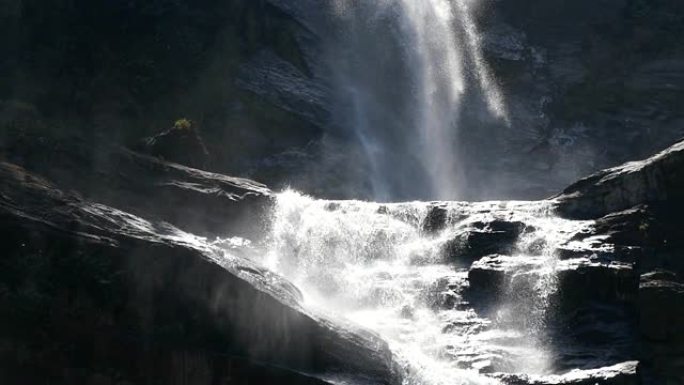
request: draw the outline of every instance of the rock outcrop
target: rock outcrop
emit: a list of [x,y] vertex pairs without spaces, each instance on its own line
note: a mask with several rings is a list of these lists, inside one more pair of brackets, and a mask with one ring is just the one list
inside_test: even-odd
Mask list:
[[[631,265],[624,263],[603,261],[586,258],[577,258],[558,262],[556,269],[558,284],[557,293],[559,310],[565,309],[569,311],[584,306],[593,301],[601,303],[617,303],[634,301],[637,293],[637,277]],[[478,294],[486,294],[490,296],[502,296],[507,290],[516,293],[515,282],[510,275],[516,270],[520,275],[522,259],[531,257],[519,256],[490,255],[483,258],[473,263],[468,272],[468,277],[471,292]],[[531,262],[530,270],[537,265]]]
[[145,154],[154,156],[162,159],[168,161],[199,169],[207,169],[210,160],[209,153],[194,123],[187,119],[181,119],[176,122],[172,128],[161,132],[153,136],[143,139],[135,148]]
[[[176,384],[208,385],[219,383],[258,384],[288,383],[322,385],[320,378],[351,378],[377,384],[397,384],[391,354],[383,341],[371,333],[341,326],[302,308],[299,291],[285,280],[247,261],[212,246],[202,239],[163,223],[156,223],[60,190],[46,180],[4,161],[0,166],[0,224],[2,257],[0,261],[0,362],[0,382],[7,384],[30,383],[72,384]],[[145,165],[155,164],[144,158]]]
[[674,384],[684,383],[684,328],[684,284],[676,274],[662,270],[642,274],[639,287],[639,326],[643,338],[644,360],[665,378],[678,379]]
[[628,209],[641,204],[654,203],[668,204],[680,208],[684,193],[684,140],[657,154],[645,160],[632,162],[613,168],[601,171],[568,187],[557,197],[558,203],[558,211],[561,215],[571,218],[599,218],[612,213]]
[[491,254],[506,254],[511,252],[515,248],[517,239],[526,229],[526,225],[521,222],[512,222],[500,219],[496,219],[488,222],[478,222],[470,223],[467,227],[460,229],[456,235],[444,245],[443,253],[448,260],[471,262],[481,257]]
[[[561,250],[561,255],[566,258],[582,257],[614,264],[632,264],[635,278],[640,274],[640,281],[631,293],[638,319],[639,358],[643,361],[644,378],[652,378],[657,383],[683,384],[684,352],[681,348],[681,334],[677,325],[682,323],[682,302],[684,298],[680,277],[684,272],[684,260],[680,257],[684,249],[684,218],[681,201],[684,196],[684,142],[678,142],[669,148],[645,160],[633,162],[597,173],[572,185],[556,198],[558,213],[569,218],[587,218],[594,219],[585,232],[576,235],[572,241]],[[596,281],[592,281],[591,288],[596,287]]]
[[63,190],[75,191],[87,198],[113,206],[147,218],[166,221],[184,230],[207,235],[227,235],[255,236],[262,228],[262,218],[270,206],[272,193],[266,186],[253,181],[199,170],[120,147],[103,144],[96,145],[77,137],[58,138],[47,136],[32,135],[18,131],[6,135],[0,143],[0,156],[33,172],[46,177],[53,181]]

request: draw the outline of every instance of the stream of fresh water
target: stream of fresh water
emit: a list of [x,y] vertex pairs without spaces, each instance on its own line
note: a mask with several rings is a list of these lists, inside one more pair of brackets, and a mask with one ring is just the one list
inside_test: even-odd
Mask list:
[[362,1],[336,0],[331,2],[333,18],[326,19],[328,33],[325,46],[332,87],[336,124],[353,132],[365,156],[375,201],[393,201],[411,199],[430,199],[451,200],[459,198],[463,177],[458,141],[461,130],[461,114],[466,98],[480,99],[492,117],[508,123],[508,114],[502,93],[487,65],[481,47],[481,39],[474,20],[474,10],[478,4],[472,0],[384,0]]
[[[425,203],[421,202],[384,204],[355,201],[321,201],[290,190],[278,195],[272,217],[268,251],[261,263],[288,278],[301,289],[305,297],[305,305],[348,320],[375,331],[388,342],[407,370],[406,385],[479,384],[498,383],[487,374],[507,373],[546,374],[552,369],[552,343],[545,334],[544,319],[549,306],[549,299],[556,288],[558,258],[552,253],[555,247],[566,240],[582,226],[582,222],[564,220],[549,214],[548,204],[544,202]],[[498,268],[504,270],[507,278],[504,291],[498,295],[495,308],[485,312],[480,311],[467,300],[469,262],[464,262],[459,255],[446,252],[448,243],[466,233],[475,224],[496,221],[525,224],[523,230],[509,256],[500,256]],[[438,231],[426,231],[425,225],[431,208],[438,204],[448,212],[444,228]]]

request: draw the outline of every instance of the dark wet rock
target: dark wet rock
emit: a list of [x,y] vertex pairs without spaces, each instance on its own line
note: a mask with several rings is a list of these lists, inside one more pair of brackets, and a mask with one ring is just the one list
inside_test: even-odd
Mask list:
[[[506,197],[542,198],[556,193],[562,187],[597,170],[642,157],[668,145],[683,136],[684,112],[680,107],[684,89],[684,51],[681,46],[683,6],[681,2],[610,0],[602,1],[515,0],[497,3],[478,12],[484,51],[492,70],[503,83],[513,126],[526,128],[510,131],[484,126],[466,136],[480,139],[461,138],[468,148],[465,158],[484,171],[468,183],[494,186],[491,190]],[[475,195],[478,199],[489,190],[484,186]],[[485,150],[477,143],[490,143]]]
[[662,270],[645,273],[640,277],[639,292],[640,329],[646,339],[656,341],[684,341],[684,305],[684,283],[674,273]]
[[[571,310],[588,302],[611,303],[631,302],[636,298],[637,276],[630,264],[603,261],[586,258],[559,261],[556,269],[558,282],[557,297],[561,309]],[[474,262],[469,271],[468,276],[470,292],[474,294],[501,297],[508,291],[519,291],[510,275],[514,271],[519,275],[526,270],[532,271],[539,266],[540,261],[533,261],[528,257],[514,257],[502,255],[491,255]]]
[[684,283],[675,273],[664,270],[656,270],[642,275],[639,287],[639,325],[642,337],[642,358],[646,368],[656,381],[662,383],[683,384],[684,380],[684,331]]
[[251,92],[276,106],[299,116],[303,119],[320,127],[325,126],[329,117],[331,109],[329,98],[329,91],[319,79],[312,78],[292,63],[285,60],[271,50],[262,50],[254,55],[250,60],[242,65],[237,76],[236,84],[241,88]]
[[[185,0],[159,3],[85,2],[77,6],[62,0],[51,9],[40,0],[34,3],[16,2],[0,5],[1,33],[0,44],[12,59],[5,62],[0,78],[7,87],[0,91],[0,128],[8,121],[24,128],[34,126],[35,119],[17,118],[16,108],[4,108],[11,104],[35,107],[40,113],[40,125],[52,131],[72,133],[87,138],[102,134],[112,144],[129,144],[156,133],[181,117],[186,117],[200,124],[205,144],[211,155],[211,171],[232,174],[237,170],[243,171],[267,157],[302,146],[321,137],[320,128],[305,120],[302,115],[275,104],[270,96],[276,87],[288,87],[280,98],[294,100],[297,95],[317,97],[299,91],[314,81],[309,71],[309,54],[304,52],[304,42],[314,38],[309,30],[266,0],[211,0],[201,3]],[[279,59],[277,69],[295,67],[303,77],[282,79],[277,71],[267,71],[262,81],[268,95],[240,86],[244,66],[259,70],[261,51]],[[309,111],[320,104],[321,100],[300,98],[291,110]],[[303,172],[300,167],[287,177],[293,177]]]
[[507,262],[507,256],[494,255],[485,257],[473,263],[468,273],[469,291],[489,295],[496,295],[503,291],[506,277],[507,268],[510,266]]
[[328,211],[336,211],[340,209],[340,204],[337,202],[330,202],[325,205],[325,209]]
[[148,138],[144,139],[134,148],[142,153],[160,158],[167,161],[177,163],[194,168],[201,169],[207,169],[209,162],[209,153],[194,123],[186,119],[181,119],[171,128]]
[[571,310],[587,302],[612,303],[629,303],[636,299],[638,284],[638,275],[635,271],[632,264],[586,258],[579,258],[562,261],[558,272],[559,286],[558,297],[562,308]]
[[184,383],[202,385],[221,383],[288,383],[317,384],[322,383],[299,372],[315,376],[336,375],[367,379],[378,384],[395,383],[391,353],[384,342],[371,333],[336,324],[301,307],[299,292],[285,280],[248,261],[208,245],[203,240],[166,224],[154,223],[104,205],[93,203],[58,189],[46,180],[9,163],[0,163],[0,222],[2,257],[0,261],[0,359],[3,363],[0,373],[1,383],[47,383],[64,384],[100,382],[166,384],[184,379]]
[[553,366],[559,372],[575,369],[589,369],[599,367],[608,362],[621,362],[634,359],[639,356],[640,348],[637,322],[633,306],[626,304],[610,304],[595,302],[582,304],[572,309],[566,309],[565,313],[556,312],[554,306],[546,322],[548,327],[549,339],[553,341],[554,351]]
[[428,212],[423,221],[422,225],[422,229],[425,233],[432,234],[436,233],[442,230],[447,227],[448,221],[448,208],[441,206],[433,206],[429,208]]
[[182,229],[209,235],[230,235],[253,236],[262,226],[262,219],[271,203],[272,193],[266,186],[251,180],[207,172],[138,153],[125,148],[105,145],[94,145],[83,139],[75,137],[57,138],[18,133],[0,142],[0,157],[20,165],[30,171],[48,177],[64,190],[75,190],[88,199],[111,205],[148,218],[167,221]]
[[670,204],[677,206],[684,198],[684,167],[684,142],[679,142],[667,149],[645,160],[627,163],[617,167],[601,171],[568,187],[557,197],[558,203],[557,210],[559,214],[571,218],[599,218],[614,212],[625,210],[639,205],[651,203]]
[[646,272],[654,269],[663,268],[672,270],[680,273],[684,272],[684,260],[677,257],[684,249],[684,227],[682,221],[684,217],[681,206],[668,204],[641,205],[625,210],[609,214],[592,222],[588,227],[578,233],[567,243],[561,246],[557,252],[561,258],[587,257],[591,256],[606,260],[634,263],[640,272]]
[[436,309],[452,309],[463,306],[465,302],[463,298],[463,291],[467,281],[467,277],[463,272],[452,276],[442,278],[438,280],[432,285],[422,294],[424,298],[424,302],[429,304]]
[[569,371],[565,374],[544,376],[534,375],[498,374],[493,376],[507,385],[636,385],[640,384],[638,373],[639,362],[635,361],[628,361],[614,365],[595,369]]
[[470,262],[478,258],[491,254],[504,254],[511,253],[515,248],[516,241],[522,232],[526,230],[526,225],[521,222],[513,222],[497,219],[489,222],[477,222],[470,224],[466,227],[458,230],[456,236],[445,243],[443,252],[446,258],[453,261],[461,261]]

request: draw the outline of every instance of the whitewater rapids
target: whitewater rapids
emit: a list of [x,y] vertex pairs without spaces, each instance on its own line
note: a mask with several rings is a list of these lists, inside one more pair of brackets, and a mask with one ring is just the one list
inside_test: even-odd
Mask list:
[[[549,202],[418,202],[385,204],[355,201],[336,201],[318,200],[293,191],[286,191],[277,195],[264,257],[259,262],[292,281],[304,293],[305,305],[375,331],[387,341],[406,371],[405,385],[497,384],[491,373],[547,374],[553,370],[552,343],[545,332],[545,316],[549,308],[549,299],[556,290],[559,259],[554,252],[557,246],[567,241],[587,223],[570,221],[551,215]],[[505,256],[508,287],[493,310],[481,313],[466,300],[469,264],[445,252],[447,243],[475,223],[486,223],[494,220],[523,223],[525,227],[510,256]],[[426,231],[430,210],[437,206],[447,211],[445,227],[438,231]]]

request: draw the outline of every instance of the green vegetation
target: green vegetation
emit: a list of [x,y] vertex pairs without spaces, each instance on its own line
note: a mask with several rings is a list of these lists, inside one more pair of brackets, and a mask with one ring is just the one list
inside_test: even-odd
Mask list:
[[176,130],[187,131],[191,130],[194,126],[193,122],[190,120],[186,118],[182,118],[177,120],[176,120],[173,126],[173,129]]

